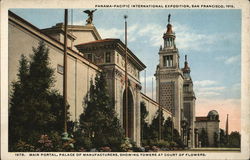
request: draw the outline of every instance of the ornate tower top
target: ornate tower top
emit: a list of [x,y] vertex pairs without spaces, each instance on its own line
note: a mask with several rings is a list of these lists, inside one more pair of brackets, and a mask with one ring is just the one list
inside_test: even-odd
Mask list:
[[183,71],[183,73],[190,73],[190,67],[188,65],[187,59],[187,55],[185,55],[185,57],[184,68],[182,69]]
[[173,34],[172,27],[172,25],[170,23],[171,14],[168,15],[168,19],[167,32],[165,33],[169,34]]
[[170,24],[171,14],[169,14],[168,17],[167,31],[165,32],[163,36],[164,42],[164,48],[173,48],[171,49],[175,48],[175,41],[174,43],[175,39],[175,34],[172,29],[172,25]]

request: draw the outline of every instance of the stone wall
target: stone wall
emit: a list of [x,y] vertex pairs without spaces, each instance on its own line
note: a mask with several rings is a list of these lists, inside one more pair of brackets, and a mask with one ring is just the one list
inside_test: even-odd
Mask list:
[[217,133],[219,133],[219,121],[197,121],[195,122],[195,126],[198,130],[199,135],[200,134],[202,130],[202,128],[204,128],[208,135],[208,138],[209,146],[214,146],[214,135],[215,131]]
[[[147,111],[149,112],[148,117],[147,116],[146,121],[150,124],[152,123],[152,119],[153,120],[156,113],[159,107],[159,104],[147,96],[145,94],[141,93],[141,101],[145,103]],[[163,108],[163,113],[165,121],[169,116],[170,118],[172,114],[166,109]]]

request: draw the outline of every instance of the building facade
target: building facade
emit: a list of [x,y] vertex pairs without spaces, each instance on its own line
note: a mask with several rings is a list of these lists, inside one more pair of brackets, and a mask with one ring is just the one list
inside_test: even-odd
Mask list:
[[[112,97],[117,114],[123,127],[125,128],[125,119],[128,118],[128,135],[138,146],[141,144],[140,103],[144,102],[149,113],[146,121],[150,124],[158,109],[162,109],[165,120],[170,116],[173,120],[175,129],[178,130],[185,145],[189,147],[199,147],[199,136],[203,129],[207,132],[209,144],[209,146],[214,146],[214,133],[219,134],[219,116],[218,112],[214,110],[209,112],[207,117],[195,117],[195,103],[196,99],[193,87],[193,82],[190,74],[191,70],[188,64],[187,56],[185,56],[184,68],[180,68],[180,55],[175,43],[176,36],[170,23],[170,15],[166,31],[163,35],[163,47],[161,46],[159,52],[159,63],[156,68],[156,102],[141,92],[140,72],[144,70],[147,66],[127,47],[128,62],[127,60],[128,86],[128,117],[126,117],[125,110],[125,44],[119,39],[112,38],[102,39],[94,25],[90,23],[83,25],[68,25],[68,57],[68,98],[70,117],[73,122],[78,122],[80,114],[84,111],[84,107],[83,100],[88,93],[91,81],[99,72],[105,72],[107,81],[109,95]],[[8,39],[9,43],[8,50],[8,69],[9,95],[12,93],[11,82],[15,81],[17,77],[20,56],[23,54],[27,57],[32,53],[32,48],[38,46],[39,41],[44,41],[49,50],[50,66],[55,69],[55,78],[56,82],[54,87],[61,93],[63,92],[63,60],[64,48],[63,44],[64,36],[64,25],[59,23],[49,28],[44,29],[40,29],[34,26],[20,17],[9,11],[9,21],[8,26],[9,32]]]
[[[83,26],[69,25],[68,28],[68,54],[67,52],[68,70],[67,85],[68,87],[67,100],[70,106],[69,110],[70,114],[70,120],[78,123],[80,114],[84,111],[84,107],[83,100],[88,93],[91,81],[99,72],[105,72],[110,96],[112,97],[115,104],[115,109],[122,125],[124,126],[125,115],[124,112],[124,102],[125,82],[124,73],[125,45],[120,39],[102,39],[97,30],[93,24],[88,24]],[[64,50],[63,41],[64,37],[63,32],[64,27],[62,23],[57,24],[54,26],[41,30],[10,11],[9,12],[9,18],[8,27],[9,31],[8,62],[8,70],[9,96],[12,92],[11,83],[17,79],[20,55],[22,54],[28,57],[32,52],[32,48],[38,46],[39,41],[44,41],[49,50],[50,65],[55,71],[55,87],[61,94],[63,91],[63,58]],[[140,71],[146,68],[146,67],[135,55],[132,51],[128,49],[128,88],[128,109],[128,136],[140,146],[141,137],[140,116],[140,102],[144,101],[149,112],[147,120],[150,122],[157,111],[160,104],[145,95],[141,93]],[[166,107],[163,111],[164,117],[170,117],[172,114]]]
[[[219,115],[217,111],[216,110],[212,110],[210,111],[209,111],[208,115],[203,117],[196,117],[195,125],[196,127],[197,133],[196,138],[196,142],[195,146],[198,147],[202,147],[201,144],[201,138],[200,136],[203,135],[205,133],[206,137],[207,135],[208,143],[206,147],[217,147],[216,144],[217,143],[219,142],[220,136],[220,131],[219,124],[220,120],[219,119]],[[217,138],[217,139],[214,138],[218,137]],[[199,140],[199,136],[200,138]]]
[[[125,98],[125,45],[118,39],[102,39],[104,40],[99,40],[80,44],[75,47],[84,54],[86,58],[97,65],[105,72],[108,88],[109,94],[113,99],[115,105],[116,111],[123,127],[126,128],[125,123],[126,123]],[[141,84],[139,78],[139,73],[146,67],[128,48],[128,60],[127,64],[128,82],[128,137],[135,141],[139,141],[140,137],[140,119],[137,117],[140,117],[140,112],[141,90]]]

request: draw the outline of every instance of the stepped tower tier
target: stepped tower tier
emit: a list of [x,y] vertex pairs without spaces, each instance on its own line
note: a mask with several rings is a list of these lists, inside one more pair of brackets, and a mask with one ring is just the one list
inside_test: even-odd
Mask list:
[[182,68],[183,76],[184,76],[183,89],[183,103],[184,117],[183,119],[187,122],[189,131],[187,139],[187,144],[189,140],[190,142],[190,146],[193,147],[195,146],[194,141],[195,137],[194,133],[195,123],[194,124],[195,118],[195,101],[196,99],[195,94],[193,88],[193,84],[192,79],[190,75],[191,70],[189,66],[188,67],[187,55],[185,55],[185,57],[184,68]]

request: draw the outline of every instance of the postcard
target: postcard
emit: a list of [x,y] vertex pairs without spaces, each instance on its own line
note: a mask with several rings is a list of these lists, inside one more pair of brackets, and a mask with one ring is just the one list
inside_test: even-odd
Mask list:
[[249,83],[250,79],[249,70],[249,14],[249,1],[206,1],[200,0],[168,2],[164,1],[90,1],[63,1],[55,0],[48,2],[44,0],[38,2],[30,0],[19,2],[15,0],[1,0],[1,142],[1,160],[16,159],[201,159],[249,159],[249,129],[249,102],[250,92]]

